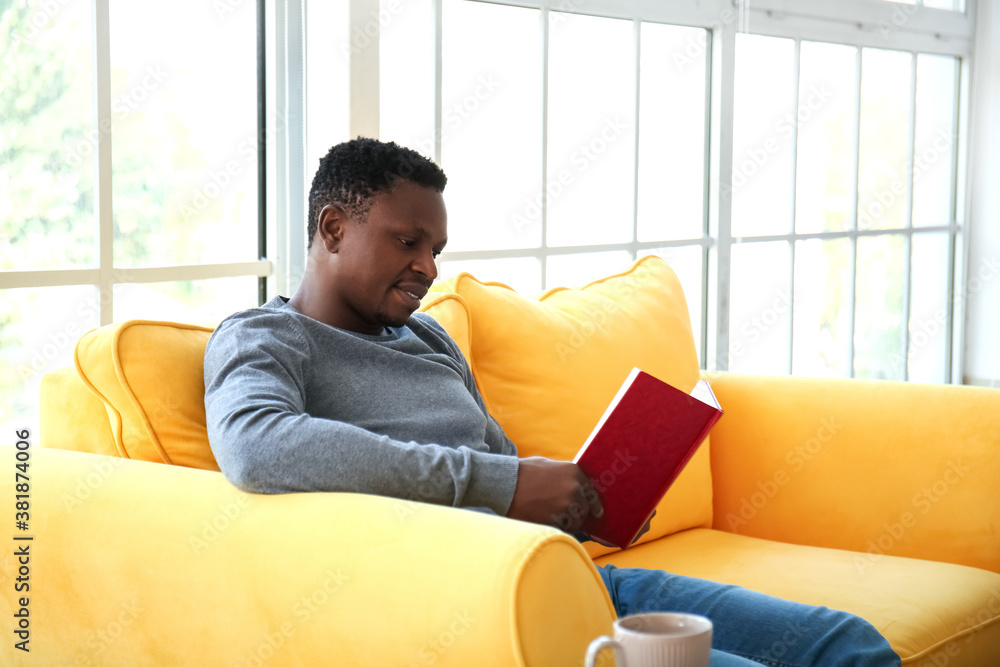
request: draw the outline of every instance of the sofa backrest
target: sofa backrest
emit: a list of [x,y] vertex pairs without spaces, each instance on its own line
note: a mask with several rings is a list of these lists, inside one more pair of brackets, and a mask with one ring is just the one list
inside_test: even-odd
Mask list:
[[[506,285],[480,281],[466,273],[435,286],[422,307],[448,330],[467,358],[488,408],[517,447],[521,456],[540,456],[571,461],[634,366],[689,392],[701,377],[685,296],[676,275],[662,259],[651,255],[637,261],[628,271],[598,280],[579,289],[555,288],[535,298],[525,298]],[[642,542],[693,527],[710,527],[712,519],[712,487],[708,441],[704,442],[658,507],[656,519]],[[595,556],[613,550],[588,542],[588,551]]]
[[67,367],[46,373],[41,379],[39,409],[41,429],[39,443],[41,447],[53,448],[113,456],[121,456],[116,448],[103,401],[90,390],[80,377],[75,367]]
[[[436,286],[421,308],[444,325],[466,356],[490,412],[518,446],[520,455],[572,460],[633,365],[684,390],[691,390],[700,374],[685,297],[675,273],[660,258],[651,256],[640,259],[627,271],[591,283],[579,289],[558,288],[528,299],[503,284],[482,282],[467,273]],[[69,434],[71,424],[91,424],[93,433],[70,447],[135,459],[219,471],[208,442],[204,402],[203,357],[213,327],[162,321],[133,320],[89,331],[78,341],[75,357],[78,382],[57,374],[43,383],[43,404],[52,407],[63,427],[50,432]],[[659,506],[656,519],[642,542],[690,528],[712,525],[712,485],[708,441],[704,442]],[[81,381],[91,393],[83,401],[65,397],[72,388],[79,393]],[[594,556],[613,551],[590,542],[587,550]],[[103,404],[107,426],[94,412]],[[42,425],[44,440],[49,429],[46,419]]]

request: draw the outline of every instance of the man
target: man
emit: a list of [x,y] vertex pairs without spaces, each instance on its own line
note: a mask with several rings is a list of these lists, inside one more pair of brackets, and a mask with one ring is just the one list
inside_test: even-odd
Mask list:
[[[333,147],[321,161],[309,195],[308,265],[305,277],[292,298],[277,296],[262,307],[239,312],[223,321],[210,338],[205,357],[206,408],[210,443],[223,473],[239,488],[252,492],[343,491],[370,493],[475,509],[575,532],[589,514],[603,512],[598,495],[576,464],[535,457],[518,459],[516,448],[487,411],[465,359],[445,331],[431,317],[415,312],[437,274],[435,259],[447,243],[444,172],[423,156],[394,144],[361,138]],[[714,652],[712,665],[751,664],[743,657],[772,665],[899,665],[899,660],[872,625],[849,614],[788,602],[739,588],[655,571],[599,567],[619,616],[646,611],[684,611],[705,615],[714,622],[714,645],[727,653]],[[791,627],[796,628],[795,642],[781,641]],[[783,647],[782,655],[771,655],[776,643]]]

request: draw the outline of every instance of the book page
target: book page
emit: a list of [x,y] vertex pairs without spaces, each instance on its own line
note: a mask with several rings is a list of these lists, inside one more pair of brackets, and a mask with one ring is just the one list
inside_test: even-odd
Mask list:
[[691,396],[708,405],[720,410],[721,408],[708,382],[702,379],[695,386],[690,393]]

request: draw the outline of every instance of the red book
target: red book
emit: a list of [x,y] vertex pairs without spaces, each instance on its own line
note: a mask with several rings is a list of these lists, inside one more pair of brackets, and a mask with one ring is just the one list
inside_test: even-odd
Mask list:
[[723,413],[708,383],[703,380],[688,394],[634,367],[574,460],[591,480],[602,499],[604,512],[601,518],[589,517],[582,526],[582,531],[622,548],[630,545],[659,502]]

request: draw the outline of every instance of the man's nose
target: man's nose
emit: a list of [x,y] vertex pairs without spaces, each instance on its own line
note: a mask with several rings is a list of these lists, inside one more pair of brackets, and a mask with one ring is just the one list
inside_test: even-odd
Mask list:
[[432,250],[421,254],[420,258],[414,264],[413,269],[419,273],[427,277],[429,281],[433,282],[437,277],[438,271]]

